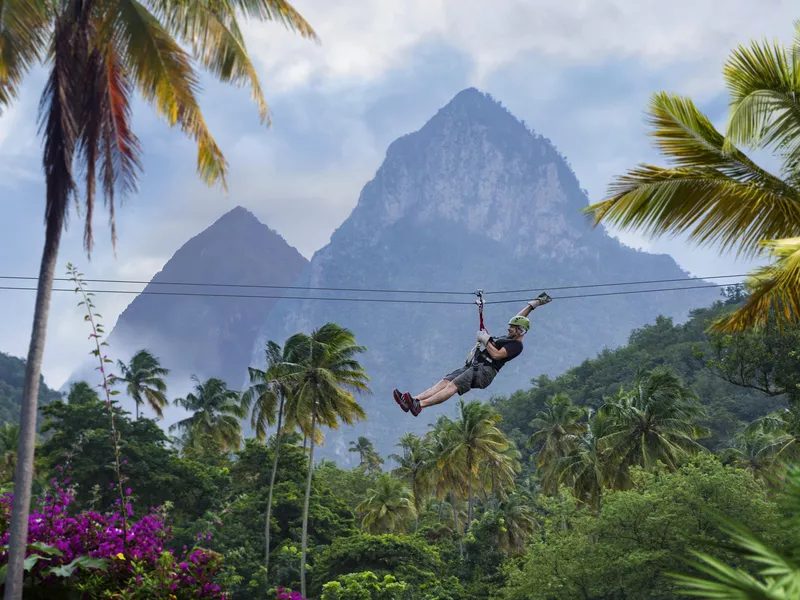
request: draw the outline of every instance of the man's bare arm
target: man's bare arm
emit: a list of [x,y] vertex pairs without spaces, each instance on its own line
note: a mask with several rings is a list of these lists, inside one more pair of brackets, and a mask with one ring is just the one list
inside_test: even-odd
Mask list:
[[505,359],[508,355],[507,351],[505,347],[498,349],[490,342],[486,346],[486,350],[490,357],[494,360]]

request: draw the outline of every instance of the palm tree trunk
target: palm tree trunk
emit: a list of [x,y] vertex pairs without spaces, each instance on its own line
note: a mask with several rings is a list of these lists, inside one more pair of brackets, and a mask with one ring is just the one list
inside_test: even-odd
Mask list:
[[271,509],[274,483],[278,466],[281,437],[282,414],[284,403],[284,398],[281,393],[277,422],[277,429],[273,464],[268,493],[268,500],[266,512],[265,539],[265,573],[267,578],[269,577],[270,535]]
[[38,393],[52,289],[63,224],[63,213],[48,219],[44,248],[41,261],[31,338],[26,365],[25,379],[21,403],[19,440],[10,530],[8,565],[4,600],[21,600],[23,591],[24,561],[27,544],[28,525],[33,477]]
[[140,420],[139,419],[139,403],[137,402],[135,402],[136,421]]
[[463,548],[461,536],[459,534],[459,524],[457,502],[457,497],[455,492],[451,492],[453,514],[455,531],[456,535],[458,538],[458,544],[460,557],[463,558]]
[[443,500],[440,500],[439,503],[438,513],[438,517],[437,522],[441,522],[443,510]]
[[473,485],[472,458],[471,449],[468,449],[467,456],[468,480],[468,503],[467,520],[465,532],[469,530],[473,516],[472,500],[473,498]]
[[313,465],[313,456],[315,444],[316,402],[312,410],[309,459],[303,515],[302,538],[302,547],[300,577],[301,581],[301,594],[303,598],[307,598],[306,589],[306,579],[305,575],[306,569],[307,541],[308,517]]

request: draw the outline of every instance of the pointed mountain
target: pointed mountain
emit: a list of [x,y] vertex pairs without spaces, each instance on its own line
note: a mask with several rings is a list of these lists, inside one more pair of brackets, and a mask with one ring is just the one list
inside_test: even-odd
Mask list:
[[[238,206],[222,216],[210,226],[182,246],[122,313],[107,339],[115,357],[126,360],[139,349],[146,348],[161,360],[161,364],[172,371],[170,381],[180,382],[183,388],[188,388],[190,375],[195,374],[202,379],[217,377],[225,380],[232,389],[238,390],[250,361],[250,353],[258,330],[278,301],[268,298],[225,297],[226,294],[240,296],[276,295],[275,290],[247,286],[270,285],[291,285],[309,262],[278,234],[262,223],[250,211]],[[197,283],[217,285],[176,285],[181,283]],[[212,296],[191,294],[217,294]]]
[[[361,398],[369,420],[328,433],[320,455],[348,464],[347,442],[365,434],[383,455],[396,451],[394,444],[404,431],[423,433],[439,414],[455,415],[457,397],[442,406],[428,408],[418,418],[402,413],[390,396],[394,387],[417,394],[463,363],[474,343],[479,322],[470,292],[480,287],[487,292],[486,305],[486,324],[491,334],[504,334],[507,320],[544,289],[555,298],[636,288],[626,287],[559,291],[557,287],[687,277],[670,256],[644,253],[625,246],[599,228],[594,229],[579,211],[589,203],[574,172],[548,139],[534,133],[488,95],[472,88],[460,92],[419,130],[394,140],[374,178],[366,184],[350,217],[334,232],[328,245],[317,252],[298,285],[381,289],[467,292],[447,295],[353,293],[349,296],[460,302],[464,304],[414,304],[283,301],[271,312],[254,346],[253,364],[262,365],[261,349],[267,338],[282,343],[289,335],[334,321],[353,330],[358,341],[369,349],[362,361],[372,379],[373,395]],[[684,319],[690,309],[710,304],[719,294],[713,289],[558,300],[535,311],[523,354],[504,367],[488,391],[472,391],[464,400],[483,399],[529,387],[531,378],[544,374],[555,376],[604,349],[625,343],[632,329],[653,321],[659,314]],[[686,282],[655,286],[686,286]],[[315,290],[314,296],[333,294]]]

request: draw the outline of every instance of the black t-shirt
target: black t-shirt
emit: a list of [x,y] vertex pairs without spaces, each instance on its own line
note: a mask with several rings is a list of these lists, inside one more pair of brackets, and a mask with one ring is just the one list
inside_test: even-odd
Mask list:
[[494,367],[498,371],[508,362],[520,354],[523,349],[523,343],[519,340],[513,340],[505,336],[497,338],[490,338],[490,343],[499,350],[506,347],[507,357],[503,359],[492,359],[489,355],[486,349],[482,350],[477,357],[477,363],[487,364]]

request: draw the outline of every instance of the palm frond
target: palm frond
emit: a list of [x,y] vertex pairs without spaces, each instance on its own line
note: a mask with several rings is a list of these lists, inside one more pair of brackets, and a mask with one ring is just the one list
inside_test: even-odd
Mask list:
[[137,179],[142,170],[140,158],[141,146],[130,125],[131,117],[130,99],[131,85],[128,76],[124,73],[120,58],[115,47],[109,45],[105,57],[107,108],[103,115],[102,131],[101,168],[104,201],[109,209],[109,223],[111,231],[112,247],[116,252],[116,242],[115,203],[118,191],[124,197],[137,190]]
[[752,41],[749,47],[740,46],[733,51],[723,71],[731,98],[731,110],[726,131],[726,148],[731,148],[735,144],[747,144],[754,148],[772,147],[783,159],[783,176],[792,181],[797,181],[797,166],[800,162],[800,104],[796,96],[800,90],[800,50],[796,47],[788,50],[777,42],[771,43]]
[[653,236],[687,233],[689,239],[702,245],[719,244],[722,251],[735,249],[739,255],[754,256],[763,253],[762,240],[800,236],[800,196],[796,189],[759,167],[739,150],[723,151],[725,139],[690,100],[662,93],[654,96],[650,108],[653,133],[661,150],[677,164],[677,169],[643,165],[618,178],[610,185],[608,198],[584,210],[594,213],[596,223],[603,221],[628,229],[636,229]]
[[59,19],[55,23],[51,50],[53,58],[50,73],[41,97],[39,111],[40,130],[44,138],[43,166],[45,171],[46,195],[45,219],[48,231],[60,230],[67,214],[68,204],[76,189],[73,173],[73,159],[79,135],[79,116],[76,112],[76,81],[70,67],[70,59],[72,55],[71,25],[67,19]]
[[0,117],[5,107],[9,106],[18,96],[20,85],[32,66],[40,60],[47,47],[47,39],[49,20],[47,3],[39,0],[0,0]]
[[298,32],[301,36],[318,42],[318,37],[310,25],[288,1],[284,0],[232,0],[235,7],[248,17],[263,20],[280,22],[290,30]]
[[262,123],[270,123],[268,106],[261,88],[255,68],[251,61],[236,19],[236,7],[228,0],[193,0],[185,1],[161,0],[155,3],[156,13],[167,25],[167,29],[174,32],[187,44],[191,45],[201,64],[221,81],[239,86],[250,85],[253,98],[258,108]]
[[750,292],[743,306],[729,315],[720,318],[710,327],[713,331],[725,333],[741,332],[748,329],[766,326],[771,315],[775,317],[776,324],[782,332],[786,327],[796,324],[800,321],[800,237],[766,241],[761,244],[769,250],[774,260],[771,264],[758,269],[751,274],[746,282]]
[[197,163],[198,171],[203,181],[208,184],[220,183],[226,189],[227,164],[220,150],[207,127],[196,98],[199,87],[198,79],[189,57],[149,11],[136,0],[121,0],[118,4],[119,15],[116,21],[116,32],[128,70],[144,99],[152,104],[170,126],[177,126],[197,144],[198,158]]

